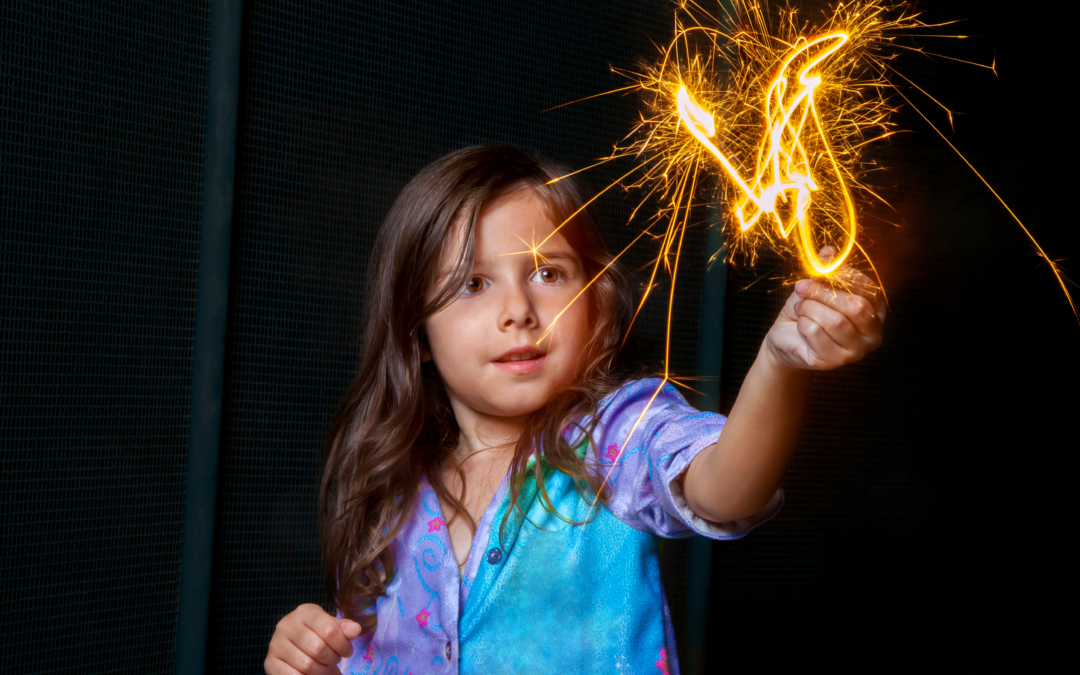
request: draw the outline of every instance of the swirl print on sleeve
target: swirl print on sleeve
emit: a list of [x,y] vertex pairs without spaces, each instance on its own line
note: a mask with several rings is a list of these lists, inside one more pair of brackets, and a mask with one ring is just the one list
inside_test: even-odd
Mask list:
[[[741,537],[776,514],[783,504],[783,493],[780,489],[761,511],[750,518],[722,523],[706,521],[695,514],[688,506],[676,479],[684,472],[699,453],[717,441],[726,422],[726,416],[698,410],[689,405],[672,384],[654,378],[629,382],[604,399],[599,406],[597,427],[593,434],[595,458],[601,475],[606,477],[610,495],[607,505],[613,514],[629,526],[669,538],[698,534],[715,539],[733,539]],[[581,432],[567,433],[571,445],[580,440]]]

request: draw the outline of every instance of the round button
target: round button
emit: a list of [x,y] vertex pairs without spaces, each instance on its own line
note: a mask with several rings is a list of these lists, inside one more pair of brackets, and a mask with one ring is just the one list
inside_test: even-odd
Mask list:
[[487,556],[487,561],[491,564],[496,564],[500,562],[502,557],[502,551],[498,548],[493,548],[488,551]]

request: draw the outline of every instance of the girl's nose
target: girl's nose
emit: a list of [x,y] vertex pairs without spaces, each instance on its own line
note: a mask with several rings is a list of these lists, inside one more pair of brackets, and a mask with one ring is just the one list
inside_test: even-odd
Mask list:
[[531,299],[524,289],[515,285],[506,291],[506,296],[498,322],[500,329],[505,330],[515,327],[522,328],[533,328],[540,324]]

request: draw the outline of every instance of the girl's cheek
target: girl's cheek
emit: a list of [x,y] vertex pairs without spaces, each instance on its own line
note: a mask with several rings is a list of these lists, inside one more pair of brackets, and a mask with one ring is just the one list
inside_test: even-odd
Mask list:
[[[552,318],[559,316],[555,326],[563,333],[564,339],[570,339],[577,343],[583,344],[588,338],[589,333],[588,298],[583,295],[574,301],[572,296],[564,302],[558,304],[552,313]],[[566,307],[573,300],[573,305]]]

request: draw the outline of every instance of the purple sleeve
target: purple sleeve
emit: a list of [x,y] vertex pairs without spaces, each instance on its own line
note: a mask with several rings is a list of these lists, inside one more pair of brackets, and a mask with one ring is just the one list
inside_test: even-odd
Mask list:
[[598,413],[599,421],[593,435],[600,473],[606,477],[610,494],[607,506],[612,513],[629,526],[667,538],[690,536],[696,533],[715,539],[739,538],[777,513],[783,503],[783,493],[780,489],[761,511],[750,518],[722,523],[709,522],[698,516],[689,508],[676,480],[700,451],[716,442],[727,419],[723,415],[699,411],[689,405],[672,384],[656,379],[646,379],[627,383],[602,401]]

